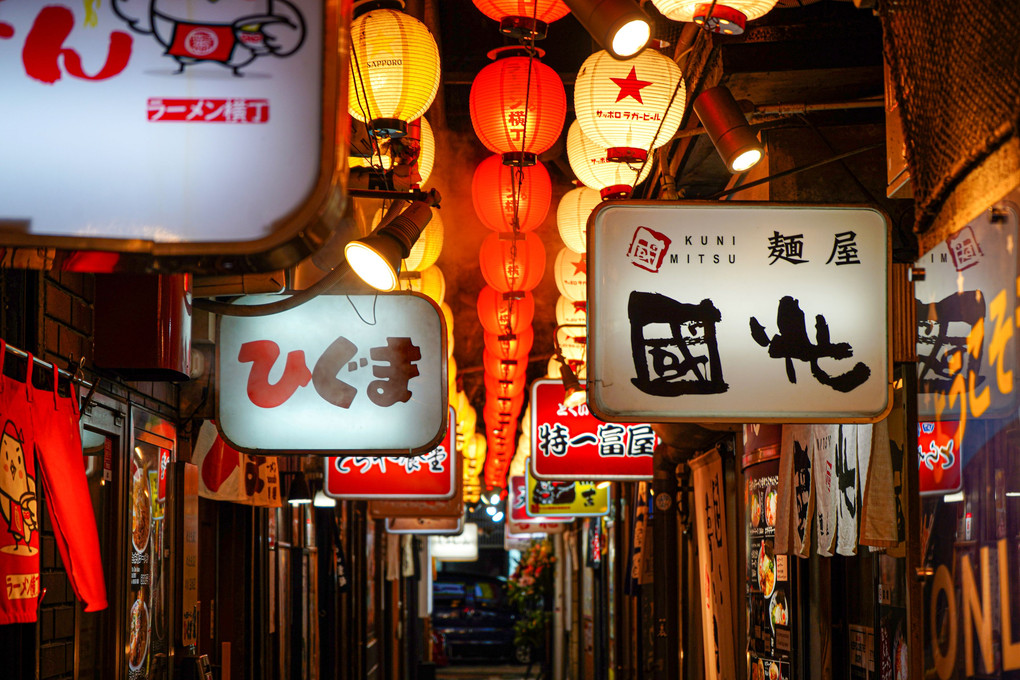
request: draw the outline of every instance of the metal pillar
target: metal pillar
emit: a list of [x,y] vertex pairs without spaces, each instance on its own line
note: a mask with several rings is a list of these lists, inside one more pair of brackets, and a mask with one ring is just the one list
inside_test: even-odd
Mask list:
[[679,680],[679,656],[676,649],[679,639],[679,613],[677,608],[679,580],[677,559],[678,553],[676,499],[677,491],[676,462],[676,449],[662,443],[655,451],[653,480],[654,516],[653,528],[654,600],[654,632],[655,680]]

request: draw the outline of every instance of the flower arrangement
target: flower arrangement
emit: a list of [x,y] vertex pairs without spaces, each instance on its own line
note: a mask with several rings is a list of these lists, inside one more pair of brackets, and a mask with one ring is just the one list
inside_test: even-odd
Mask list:
[[546,629],[552,618],[552,613],[547,608],[551,603],[553,567],[556,558],[552,553],[552,546],[548,540],[532,542],[522,553],[521,558],[508,583],[508,599],[520,615],[514,626],[514,642],[516,646],[530,645],[533,650],[541,649],[545,646]]

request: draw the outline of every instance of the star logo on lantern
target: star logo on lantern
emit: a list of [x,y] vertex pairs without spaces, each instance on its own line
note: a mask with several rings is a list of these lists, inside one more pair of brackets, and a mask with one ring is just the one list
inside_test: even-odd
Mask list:
[[583,274],[586,276],[586,260],[583,256],[579,261],[571,263],[575,269],[574,275]]
[[643,102],[640,90],[653,82],[640,80],[636,77],[636,68],[632,66],[629,75],[625,78],[609,78],[621,89],[615,102],[619,102],[628,96],[643,104]]

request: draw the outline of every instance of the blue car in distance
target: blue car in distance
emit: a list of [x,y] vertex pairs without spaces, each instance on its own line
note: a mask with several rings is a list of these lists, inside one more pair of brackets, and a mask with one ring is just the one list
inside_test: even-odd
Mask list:
[[515,649],[513,627],[517,617],[507,600],[505,579],[475,574],[439,572],[434,580],[432,593],[433,599],[432,628],[442,641],[446,655],[450,661],[472,660],[528,662],[529,649]]

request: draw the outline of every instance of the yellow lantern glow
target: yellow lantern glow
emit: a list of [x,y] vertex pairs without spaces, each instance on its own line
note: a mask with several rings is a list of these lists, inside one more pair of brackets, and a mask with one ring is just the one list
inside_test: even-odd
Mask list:
[[445,277],[440,269],[436,266],[432,266],[420,272],[400,275],[400,289],[419,292],[434,300],[438,306],[444,302],[446,288]]
[[645,180],[651,171],[652,163],[637,163],[633,164],[608,161],[606,149],[600,147],[585,136],[576,119],[570,126],[567,136],[566,145],[569,163],[577,178],[587,187],[600,191],[602,198],[626,197],[636,185]]
[[598,191],[584,186],[573,189],[565,194],[559,202],[556,215],[558,231],[563,242],[569,249],[576,253],[586,253],[586,230],[587,220],[592,211],[601,203],[601,197]]
[[647,49],[625,61],[615,59],[605,50],[590,55],[581,66],[574,86],[574,107],[581,130],[595,145],[607,149],[607,158],[611,161],[643,162],[651,150],[667,143],[679,128],[685,109],[686,91],[681,71],[674,61],[653,49]]
[[439,52],[434,38],[422,22],[400,11],[389,9],[374,9],[354,19],[351,26],[351,55],[349,112],[354,119],[369,123],[377,137],[402,136],[406,131],[406,122],[421,117],[431,104],[438,90],[440,75]]
[[445,301],[439,305],[445,319],[447,335],[448,357],[452,358],[454,351],[454,319],[452,309]]
[[746,27],[746,22],[759,18],[771,10],[779,0],[721,0],[713,4],[704,0],[652,0],[652,4],[667,18],[675,21],[692,22],[704,25],[707,17],[707,27],[714,32],[730,35],[738,35],[743,33]]

